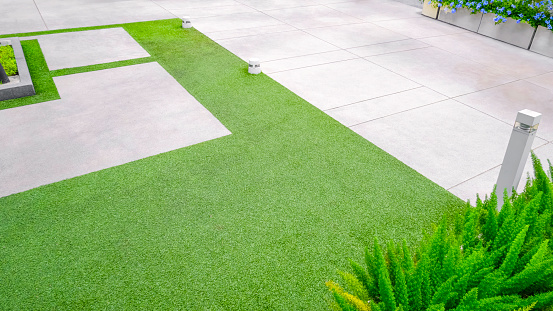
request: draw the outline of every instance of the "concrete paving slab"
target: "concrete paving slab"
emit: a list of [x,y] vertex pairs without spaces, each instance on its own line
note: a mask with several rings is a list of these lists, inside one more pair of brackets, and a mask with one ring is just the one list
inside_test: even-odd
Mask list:
[[278,9],[299,7],[303,7],[321,4],[314,0],[265,0],[261,1],[257,0],[236,0],[241,3],[261,11]]
[[547,89],[526,81],[517,81],[496,87],[469,94],[457,98],[455,99],[476,109],[494,117],[510,125],[514,124],[517,112],[524,109],[529,109],[543,114],[540,122],[538,136],[549,141],[553,141],[553,90]]
[[283,32],[296,31],[297,29],[289,25],[283,24],[251,28],[240,29],[225,31],[220,31],[204,33],[213,40],[217,41],[225,39],[245,37],[266,34],[278,33]]
[[335,51],[309,55],[264,62],[262,66],[262,70],[265,74],[295,69],[309,67],[352,59],[359,58],[353,54],[343,50]]
[[366,1],[361,1],[343,2],[328,4],[326,6],[341,12],[366,21],[381,21],[408,18],[421,18],[421,9],[399,3],[395,1],[389,1],[370,0]]
[[463,57],[442,50],[434,47],[427,48],[369,57],[367,59],[381,66],[430,88],[447,96],[451,97],[458,96],[507,83],[517,79],[508,74],[489,66],[471,61]]
[[274,18],[300,29],[305,29],[341,25],[359,23],[365,22],[362,20],[337,11],[325,6],[318,5],[316,6],[311,6],[295,8],[263,11],[264,13]]
[[526,81],[528,81],[537,85],[548,89],[553,90],[553,71],[549,73],[545,74],[526,79]]
[[344,49],[395,41],[408,39],[408,37],[401,35],[389,30],[370,23],[364,23],[360,24],[355,24],[335,26],[318,28],[305,30],[307,32],[325,41]]
[[384,21],[375,21],[372,23],[409,37],[415,39],[439,36],[467,32],[467,30],[454,26],[432,19],[424,17],[425,18],[413,18]]
[[348,127],[391,115],[448,99],[447,97],[425,87],[422,87],[405,91],[360,102],[331,109],[324,111],[329,115],[341,123]]
[[285,32],[221,40],[217,41],[220,45],[246,61],[253,57],[257,58],[262,62],[301,56],[338,50],[339,48],[304,32],[300,31]]
[[[455,195],[464,200],[470,200],[471,204],[474,205],[476,201],[476,194],[479,194],[480,198],[484,199],[486,195],[489,196],[493,190],[493,188],[497,181],[501,167],[500,165],[471,179],[449,189],[448,190]],[[548,143],[550,144],[543,145],[534,149],[533,150],[540,160],[544,169],[549,167],[547,160],[548,158],[553,164],[553,143]],[[530,155],[529,156],[524,169],[517,191],[519,193],[523,191],[527,180],[527,176],[530,175],[533,179],[534,175],[533,168]]]
[[0,35],[7,34],[12,34],[48,30],[40,15],[40,13],[33,0],[19,0],[17,1],[0,1]]
[[49,29],[59,29],[83,27],[116,24],[133,22],[175,18],[175,16],[163,8],[151,1],[147,0],[118,1],[98,2],[81,2],[77,4],[68,5],[67,1],[53,1],[37,0],[37,5],[46,24]]
[[404,40],[375,44],[348,49],[348,51],[361,57],[365,57],[378,55],[405,51],[422,48],[429,47],[429,45],[421,41],[414,39],[408,39]]
[[395,93],[419,87],[420,85],[363,59],[354,59],[345,61],[269,74],[274,79],[318,108],[324,110]]
[[245,5],[239,4],[235,4],[233,5],[216,6],[204,7],[184,8],[172,9],[168,9],[171,13],[178,17],[189,16],[193,24],[196,18],[209,17],[241,13],[252,12],[256,12],[256,10],[252,8]]
[[200,31],[207,34],[213,32],[235,30],[249,28],[253,28],[278,25],[282,25],[284,24],[280,21],[260,12],[251,12],[245,13],[230,14],[222,16],[216,16],[203,18],[199,18],[193,21],[193,26]]
[[230,134],[228,130],[156,62],[65,76],[53,78],[62,98],[58,100],[0,111],[0,131],[9,135],[0,136],[0,143],[3,147],[0,151],[0,197],[27,190],[32,188],[122,164]]
[[197,8],[214,8],[223,6],[227,6],[240,5],[241,3],[237,1],[231,0],[188,0],[184,1],[180,0],[151,0],[153,2],[169,11],[175,10],[179,10]]
[[474,33],[463,33],[429,38],[419,39],[428,44],[461,56],[464,58],[496,68],[518,78],[523,78],[530,77],[553,71],[553,59],[536,53],[530,53],[526,50]]
[[138,58],[149,57],[149,53],[142,48],[123,28],[110,28],[104,29],[74,32],[45,35],[37,37],[48,66],[50,70],[54,70],[68,68],[91,65]]
[[[425,106],[351,127],[354,131],[444,188],[448,189],[501,164],[511,132],[512,127],[483,113],[466,106],[454,100],[449,100]],[[544,140],[536,138],[534,142],[534,147],[546,144]]]

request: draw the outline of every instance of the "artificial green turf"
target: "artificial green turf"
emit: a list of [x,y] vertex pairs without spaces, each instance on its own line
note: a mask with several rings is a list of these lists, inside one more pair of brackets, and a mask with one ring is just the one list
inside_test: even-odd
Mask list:
[[117,61],[113,62],[86,66],[61,69],[51,71],[51,75],[55,77],[57,76],[61,76],[80,73],[93,71],[107,69],[145,63],[155,61],[152,57],[146,57],[142,58],[139,58],[121,61]]
[[410,245],[421,239],[422,228],[428,228],[444,214],[450,215],[459,210],[463,202],[306,102],[265,75],[247,75],[247,64],[194,29],[183,30],[179,19],[122,25],[126,30],[180,83],[222,122],[233,133],[228,136],[6,197],[0,199],[0,310],[54,309],[59,310],[154,310],[324,310],[327,306],[325,281],[336,277],[336,269],[346,268],[348,256],[361,263],[362,249],[376,236],[382,239],[407,239]]

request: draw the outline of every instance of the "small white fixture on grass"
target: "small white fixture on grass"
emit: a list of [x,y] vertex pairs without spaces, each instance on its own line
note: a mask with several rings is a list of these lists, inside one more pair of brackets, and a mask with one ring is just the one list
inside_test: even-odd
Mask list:
[[189,16],[186,16],[182,17],[182,28],[192,28],[192,24]]
[[518,112],[506,152],[503,161],[497,182],[497,187],[496,192],[498,199],[498,205],[497,209],[500,210],[503,204],[503,198],[504,188],[510,197],[513,187],[517,189],[537,131],[542,114],[526,109]]
[[257,58],[252,58],[249,60],[249,64],[248,71],[250,74],[257,74],[261,73],[261,69],[260,62]]

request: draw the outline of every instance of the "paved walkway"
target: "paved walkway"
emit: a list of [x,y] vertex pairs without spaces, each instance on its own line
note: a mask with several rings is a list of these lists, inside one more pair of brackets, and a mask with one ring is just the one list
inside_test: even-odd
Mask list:
[[[54,81],[61,99],[9,109],[0,110],[0,133],[10,133],[0,136],[0,197],[27,190],[43,185],[97,171],[231,134],[221,123],[156,62],[56,77]],[[122,27],[105,29],[37,36],[50,70],[76,67],[150,56]],[[146,88],[143,81],[149,81]]]
[[543,117],[533,148],[539,157],[553,159],[553,59],[549,58],[421,16],[418,8],[391,1],[371,0],[132,0],[125,1],[79,0],[68,2],[60,0],[0,0],[0,33],[13,33],[151,20],[189,15],[195,27],[229,50],[245,60],[253,56],[261,59],[264,72],[329,115],[424,175],[463,199],[474,198],[475,193],[488,194],[495,183],[517,111],[527,108],[542,113]]

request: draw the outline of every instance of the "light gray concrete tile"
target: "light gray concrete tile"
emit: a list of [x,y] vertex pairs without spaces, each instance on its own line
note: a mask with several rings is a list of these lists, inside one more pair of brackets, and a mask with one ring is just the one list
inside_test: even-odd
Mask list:
[[210,17],[203,18],[199,18],[193,21],[193,26],[200,31],[204,33],[208,33],[220,31],[239,30],[237,29],[254,28],[278,25],[283,25],[282,22],[275,19],[260,12],[250,12],[248,13],[241,13]]
[[345,49],[350,48],[374,44],[396,41],[408,39],[408,38],[389,30],[370,23],[365,23],[361,24],[355,24],[335,26],[311,29],[305,31],[325,41]]
[[407,19],[402,19],[386,21],[375,21],[374,24],[415,39],[453,34],[467,32],[467,30],[432,19],[428,18],[409,18]]
[[110,28],[104,29],[64,33],[37,36],[40,45],[50,70],[53,70],[83,66],[98,64],[151,56],[122,28]]
[[42,16],[46,24],[49,29],[59,29],[106,25],[163,19],[176,18],[173,14],[151,1],[147,0],[135,0],[133,1],[91,2],[84,2],[77,5],[68,5],[66,1],[60,2],[41,2],[37,3]]
[[250,58],[257,58],[262,62],[280,59],[288,58],[337,50],[339,49],[332,45],[314,37],[301,31],[293,31],[291,32],[285,32],[262,35],[221,40],[217,41],[220,45],[246,61]]
[[170,11],[177,10],[181,10],[199,8],[214,8],[224,6],[231,6],[241,4],[237,1],[231,0],[188,0],[184,1],[180,0],[152,0],[153,2],[166,9]]
[[324,110],[344,105],[419,87],[420,85],[362,59],[351,60],[292,70],[270,74],[268,75],[318,108]]
[[463,57],[438,49],[434,47],[429,48],[419,49],[395,53],[369,57],[367,59],[390,70],[424,85],[447,96],[452,97],[461,95],[507,83],[516,79],[507,74],[492,67],[471,61]]
[[548,89],[553,90],[553,72],[525,79],[528,81],[535,84]]
[[[476,201],[476,195],[478,194],[482,200],[487,196],[489,197],[498,178],[501,167],[500,165],[496,167],[449,189],[448,190],[455,195],[464,200],[470,200],[471,204],[474,205]],[[553,162],[553,142],[533,149],[536,155],[540,160],[544,169],[547,170],[549,166],[547,161],[548,159]],[[518,193],[522,192],[526,183],[528,175],[534,178],[534,173],[530,155],[529,156],[524,169],[521,179],[517,188]]]
[[262,64],[262,71],[267,74],[276,72],[289,70],[319,65],[336,62],[357,58],[357,56],[343,50],[338,50],[336,51],[328,52],[297,57],[289,58],[266,62]]
[[[453,100],[447,100],[351,127],[356,132],[382,149],[444,188],[448,189],[496,166],[501,164],[508,142],[512,127],[502,122]],[[535,147],[545,144],[544,140],[535,138]]]
[[497,40],[473,33],[463,33],[436,37],[419,39],[423,42],[447,51],[461,56],[464,58],[496,68],[519,78],[525,78],[553,71],[553,59],[507,44]]
[[313,6],[265,11],[265,13],[277,19],[300,29],[304,29],[349,24],[365,22],[362,19],[358,19],[324,6],[316,5],[318,6]]
[[236,0],[244,4],[261,11],[287,8],[302,7],[321,4],[314,0],[265,0],[261,1],[257,0]]
[[447,97],[443,95],[424,87],[418,88],[368,100],[327,110],[325,110],[326,113],[341,123],[349,127],[365,122],[384,117],[447,99]]
[[48,30],[40,15],[40,13],[33,0],[19,0],[17,1],[0,1],[0,35],[7,34],[12,34]]
[[259,35],[264,34],[268,34],[284,32],[294,31],[298,30],[296,28],[289,25],[283,24],[278,25],[250,28],[222,31],[204,33],[213,40],[216,41],[226,39]]
[[542,117],[537,134],[537,136],[553,142],[553,90],[547,89],[526,81],[517,81],[511,83],[469,94],[457,98],[455,99],[478,110],[495,117],[510,125],[514,124],[517,112],[524,109],[529,109],[541,113]]
[[368,0],[366,1],[355,1],[327,4],[327,6],[341,12],[368,21],[380,21],[409,18],[421,18],[421,9],[403,4],[395,1],[375,0]]
[[403,40],[376,44],[365,46],[348,49],[348,51],[362,57],[365,57],[398,52],[429,47],[429,45],[421,41],[414,39],[406,39],[408,40]]
[[[61,95],[61,100],[47,102],[0,111],[0,131],[11,135],[0,135],[0,197],[50,183],[96,171],[230,134],[228,130],[157,63],[143,64],[53,78]],[[146,88],[143,81],[148,81]]]
[[193,25],[196,18],[210,17],[217,16],[232,14],[252,12],[256,12],[256,10],[250,7],[240,4],[234,4],[236,5],[215,6],[205,7],[189,8],[169,9],[167,10],[177,16],[181,17],[186,16],[190,17]]

